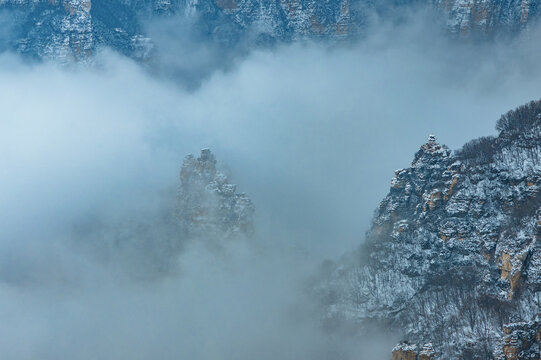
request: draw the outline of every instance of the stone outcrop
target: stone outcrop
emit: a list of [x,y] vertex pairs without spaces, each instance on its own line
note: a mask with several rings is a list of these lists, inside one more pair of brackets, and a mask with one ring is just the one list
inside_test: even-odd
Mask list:
[[[431,342],[434,350],[423,353],[423,358],[449,359],[510,358],[524,360],[536,356],[535,329],[512,331],[513,335],[504,333],[513,326],[501,327],[505,323],[531,324],[541,309],[541,116],[536,118],[536,111],[541,113],[541,101],[520,109],[512,117],[511,125],[501,130],[498,137],[476,140],[454,153],[431,136],[416,154],[410,167],[396,171],[389,193],[380,205],[364,243],[358,251],[337,262],[333,270],[324,272],[325,279],[317,289],[325,309],[327,322],[331,324],[354,324],[360,333],[368,331],[374,323],[403,331],[403,339],[418,346]],[[396,357],[413,356],[397,347]]]
[[215,156],[207,149],[203,149],[199,158],[196,158],[192,155],[188,155],[183,162],[180,174],[180,183],[176,216],[184,234],[190,237],[209,237],[222,239],[250,235],[253,230],[253,221],[254,207],[250,199],[243,193],[238,193],[234,184],[229,183],[228,178],[221,172],[217,170]]
[[436,354],[431,343],[427,343],[429,344],[425,344],[421,350],[418,355],[418,359],[421,360],[431,360],[435,358],[436,356]]
[[541,314],[538,314],[534,320],[526,322],[511,323],[503,326],[503,332],[504,334],[498,343],[496,350],[495,360],[508,360],[531,359],[541,359]]
[[420,352],[416,345],[412,345],[407,343],[401,343],[393,348],[392,353],[392,360],[429,360],[434,359],[436,355],[431,344],[430,343],[423,345]]
[[410,345],[406,343],[401,343],[403,344],[399,344],[393,349],[392,354],[392,360],[417,360],[417,347],[414,345]]

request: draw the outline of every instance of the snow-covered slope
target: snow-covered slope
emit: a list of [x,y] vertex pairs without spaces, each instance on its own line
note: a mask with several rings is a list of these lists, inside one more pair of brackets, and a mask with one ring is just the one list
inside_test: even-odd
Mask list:
[[372,225],[360,250],[338,262],[326,273],[326,279],[318,288],[330,324],[349,323],[365,331],[376,324],[399,331],[407,342],[395,348],[394,359],[513,359],[540,359],[541,331],[540,322],[541,302],[541,102],[533,102],[505,115],[498,123],[499,136],[474,140],[455,153],[437,142],[432,134],[416,154],[410,167],[396,171],[388,194],[379,207]]

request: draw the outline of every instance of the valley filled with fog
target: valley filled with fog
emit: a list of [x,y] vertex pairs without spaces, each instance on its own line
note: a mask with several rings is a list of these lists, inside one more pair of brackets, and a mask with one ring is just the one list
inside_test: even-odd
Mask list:
[[[347,330],[325,330],[317,303],[309,294],[309,283],[325,259],[334,260],[358,247],[381,199],[387,194],[394,169],[408,167],[415,153],[431,133],[454,150],[473,137],[494,134],[494,124],[501,114],[541,94],[541,73],[535,28],[515,39],[480,44],[451,40],[421,14],[399,24],[382,23],[359,41],[335,44],[303,42],[224,55],[205,42],[175,41],[166,36],[159,42],[165,65],[160,72],[103,48],[90,63],[70,66],[29,62],[12,53],[0,54],[0,168],[0,347],[4,359],[320,359],[384,359],[399,339],[374,331],[374,339],[355,339]],[[176,234],[170,218],[176,205],[180,166],[186,154],[198,154],[202,148],[211,148],[225,174],[255,203],[255,233],[249,238],[217,244],[204,239],[189,241]],[[165,30],[156,25],[156,39]]]

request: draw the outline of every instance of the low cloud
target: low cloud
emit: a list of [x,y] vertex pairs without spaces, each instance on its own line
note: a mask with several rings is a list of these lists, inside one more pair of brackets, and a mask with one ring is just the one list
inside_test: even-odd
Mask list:
[[[324,258],[335,258],[359,244],[380,199],[386,194],[394,169],[407,166],[430,132],[454,149],[472,137],[491,134],[498,115],[541,94],[541,75],[535,65],[540,53],[527,36],[514,42],[478,45],[458,43],[431,31],[422,19],[403,25],[385,25],[358,43],[330,47],[316,44],[283,45],[271,50],[254,51],[235,59],[235,66],[215,68],[214,52],[200,52],[206,70],[198,86],[183,87],[150,74],[132,61],[104,51],[94,67],[63,69],[51,64],[28,65],[12,54],[0,57],[0,144],[2,176],[0,180],[0,306],[2,317],[0,348],[7,359],[59,358],[144,359],[150,358],[231,359],[349,358],[361,354],[367,358],[382,358],[391,345],[378,338],[376,349],[357,339],[327,334],[321,329],[314,303],[302,293],[304,281]],[[211,147],[239,190],[247,192],[257,206],[256,235],[252,243],[234,242],[219,253],[177,237],[168,217],[175,203],[179,169],[184,156],[205,147]],[[183,64],[182,71],[188,73],[198,56]],[[171,48],[170,57],[177,55],[190,44]],[[172,256],[166,244],[179,244]]]

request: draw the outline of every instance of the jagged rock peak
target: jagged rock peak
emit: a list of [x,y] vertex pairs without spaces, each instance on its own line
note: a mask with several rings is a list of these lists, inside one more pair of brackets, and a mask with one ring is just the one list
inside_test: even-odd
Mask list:
[[414,159],[412,163],[412,167],[418,167],[426,164],[431,165],[437,164],[438,162],[447,158],[451,155],[451,151],[447,146],[439,144],[436,139],[436,136],[430,133],[427,143],[423,144],[420,149],[415,155]]
[[237,236],[248,235],[253,231],[253,214],[255,209],[251,200],[243,193],[236,193],[236,185],[229,183],[227,176],[221,172],[217,170],[215,157],[209,149],[203,149],[198,159],[191,155],[187,155],[183,163],[180,174],[180,185],[176,215],[184,233],[189,236],[206,236],[224,238],[228,238]]
[[180,175],[181,185],[189,186],[193,183],[203,181],[210,182],[216,176],[216,160],[210,149],[203,149],[201,152],[200,157],[196,159],[192,154],[187,155],[182,166]]

